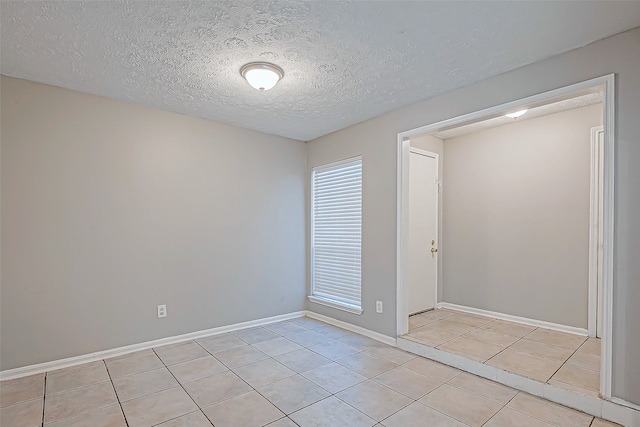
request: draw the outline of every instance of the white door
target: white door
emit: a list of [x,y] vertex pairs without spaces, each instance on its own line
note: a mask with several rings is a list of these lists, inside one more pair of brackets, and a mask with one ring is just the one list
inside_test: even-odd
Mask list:
[[409,314],[415,313],[434,308],[436,303],[436,297],[438,242],[437,238],[438,222],[438,155],[411,148],[410,152],[409,171],[409,241],[408,268],[408,304]]

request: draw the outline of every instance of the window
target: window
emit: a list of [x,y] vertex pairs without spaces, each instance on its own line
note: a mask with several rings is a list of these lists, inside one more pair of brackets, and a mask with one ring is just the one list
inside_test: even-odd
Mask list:
[[361,303],[361,240],[362,218],[362,158],[358,157],[314,168],[312,172],[312,191],[311,260],[311,301],[358,314],[362,314]]

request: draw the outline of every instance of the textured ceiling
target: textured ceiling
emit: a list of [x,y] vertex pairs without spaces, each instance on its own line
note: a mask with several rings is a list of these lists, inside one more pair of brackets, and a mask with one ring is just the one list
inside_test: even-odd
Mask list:
[[510,109],[509,112],[517,111],[528,108],[528,112],[516,119],[507,117],[503,115],[498,116],[434,133],[433,135],[442,139],[451,138],[499,126],[510,124],[516,121],[522,121],[570,110],[597,104],[604,102],[604,92],[599,91],[590,93],[530,108],[524,106],[521,108]]
[[[8,75],[155,107],[306,141],[398,108],[635,27],[640,25],[640,2],[436,2],[366,1],[346,2],[314,1],[247,1],[183,2],[151,1],[1,1],[1,73]],[[253,89],[240,77],[238,69],[245,63],[258,60],[272,61],[285,69],[285,77],[273,90],[261,93]]]

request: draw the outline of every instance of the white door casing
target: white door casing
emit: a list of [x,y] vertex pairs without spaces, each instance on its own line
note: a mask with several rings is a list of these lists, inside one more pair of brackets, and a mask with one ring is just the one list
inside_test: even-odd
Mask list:
[[604,399],[628,406],[632,404],[612,395],[613,325],[613,276],[615,217],[615,125],[615,74],[609,74],[604,76],[573,84],[459,116],[397,133],[397,233],[396,276],[397,306],[396,319],[397,333],[400,337],[408,332],[408,264],[407,260],[408,248],[409,151],[410,147],[409,139],[413,136],[436,132],[450,127],[499,115],[509,111],[554,99],[599,86],[604,88],[604,128],[602,158],[603,167],[602,198],[602,283],[601,290],[602,312],[601,321],[602,337],[600,388],[600,393]]
[[603,219],[604,215],[603,191],[604,187],[604,126],[591,128],[591,156],[590,179],[590,219],[589,242],[589,281],[588,316],[588,331],[590,337],[602,337],[602,318],[603,298],[602,285],[603,281],[604,245]]
[[409,165],[409,233],[408,270],[408,288],[409,292],[408,305],[409,314],[415,313],[435,308],[437,302],[436,291],[437,287],[438,229],[438,155],[422,150],[410,148]]

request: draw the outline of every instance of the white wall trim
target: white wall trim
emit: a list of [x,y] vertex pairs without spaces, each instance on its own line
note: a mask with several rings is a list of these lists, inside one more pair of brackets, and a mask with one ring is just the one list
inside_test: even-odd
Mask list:
[[358,309],[350,305],[344,304],[325,298],[319,297],[315,295],[310,295],[307,297],[309,301],[336,309],[345,311],[357,315],[361,315],[363,311],[362,308]]
[[408,308],[408,296],[406,280],[408,268],[408,259],[407,255],[409,242],[407,229],[409,225],[408,209],[409,189],[409,181],[410,139],[398,133],[397,140],[397,217],[396,282],[397,292],[396,323],[397,335],[401,336],[409,333]]
[[602,314],[599,308],[602,304],[599,300],[598,287],[599,278],[602,267],[599,256],[600,232],[603,226],[603,219],[600,212],[601,188],[603,179],[601,166],[602,164],[602,155],[604,147],[599,142],[599,135],[604,133],[604,126],[600,126],[591,128],[590,181],[590,216],[589,239],[589,252],[588,305],[588,328],[589,336],[594,337],[598,336],[598,331],[597,324],[602,321],[597,317]]
[[146,349],[198,339],[247,328],[265,325],[286,320],[307,316],[368,337],[392,346],[396,346],[396,338],[387,336],[374,331],[310,311],[303,310],[296,312],[229,325],[183,334],[101,351],[87,354],[8,370],[0,371],[0,380],[6,380],[18,378],[95,361],[123,355]]
[[444,302],[438,303],[438,308],[444,308],[477,315],[489,317],[521,324],[574,334],[584,336],[588,335],[587,329],[569,326],[533,319],[517,316],[496,312]]
[[[616,397],[611,398],[611,402],[621,405],[626,406],[640,412],[640,405],[638,405]],[[640,413],[638,414],[640,417]]]
[[604,113],[604,126],[603,193],[603,259],[602,294],[602,324],[600,394],[607,399],[612,399],[613,323],[613,300],[614,240],[615,226],[614,206],[615,190],[614,186],[615,168],[615,75],[611,74],[602,78],[605,86]]
[[630,403],[618,398],[615,398],[610,401],[603,400],[602,404],[602,418],[609,420],[628,427],[640,427],[640,410],[634,409],[630,407]]
[[[484,118],[501,115],[509,110],[519,108],[526,104],[530,105],[545,101],[548,99],[559,97],[575,92],[590,89],[597,86],[606,85],[609,80],[613,81],[614,74],[610,74],[604,76],[592,79],[524,98],[519,99],[509,102],[445,120],[416,128],[398,133],[398,137],[408,139],[412,136],[416,136],[426,133],[435,132],[441,129]],[[607,97],[605,92],[605,102],[608,102]],[[605,118],[605,124],[607,119]]]
[[305,316],[306,311],[299,311],[286,314],[223,326],[189,333],[159,339],[131,345],[96,352],[87,354],[23,367],[0,371],[0,380],[8,380],[73,366],[126,354],[155,347],[197,339],[256,326],[264,325]]
[[310,311],[306,311],[306,315],[311,318],[354,332],[392,346],[396,346],[397,339],[394,337],[387,336],[374,331],[342,321],[323,315]]
[[627,427],[640,427],[640,413],[629,405],[625,406],[618,398],[610,402],[597,397],[585,395],[549,384],[527,378],[511,372],[426,345],[400,337],[396,340],[398,348],[461,370],[551,401],[586,413],[593,416],[602,418],[619,423]]

